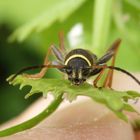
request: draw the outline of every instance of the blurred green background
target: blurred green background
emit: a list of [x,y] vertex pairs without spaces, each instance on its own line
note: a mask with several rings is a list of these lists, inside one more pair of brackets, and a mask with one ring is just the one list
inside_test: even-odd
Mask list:
[[[99,56],[101,56],[113,41],[118,38],[122,38],[122,43],[117,56],[117,60],[116,65],[130,71],[140,72],[140,1],[138,0],[91,0],[44,0],[11,0],[0,0],[0,70],[0,124],[18,115],[29,106],[32,102],[36,100],[39,96],[34,96],[27,100],[24,99],[25,94],[28,92],[28,88],[26,88],[21,91],[16,87],[9,86],[5,79],[11,74],[22,68],[22,67],[40,64],[42,64],[44,58],[46,53],[49,46],[53,43],[59,46],[58,35],[59,31],[63,31],[65,35],[65,44],[67,48],[75,47],[79,47],[88,49],[95,53]],[[54,70],[51,70],[48,75],[52,77],[56,77],[60,74]],[[70,38],[76,37],[76,43],[72,43],[73,39]],[[73,35],[71,35],[73,30],[75,30]]]

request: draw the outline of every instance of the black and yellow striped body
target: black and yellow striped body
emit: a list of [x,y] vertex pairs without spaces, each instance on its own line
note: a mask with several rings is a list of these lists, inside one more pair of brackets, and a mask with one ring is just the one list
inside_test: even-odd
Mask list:
[[95,55],[88,51],[83,49],[75,49],[71,51],[66,55],[64,63],[68,68],[66,72],[68,74],[68,78],[73,84],[78,85],[82,83],[90,76],[91,76],[92,71],[91,67],[96,63],[97,59],[96,55]]

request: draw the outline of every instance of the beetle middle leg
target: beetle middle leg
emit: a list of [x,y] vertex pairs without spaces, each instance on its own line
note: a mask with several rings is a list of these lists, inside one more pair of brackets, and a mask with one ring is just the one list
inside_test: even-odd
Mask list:
[[[103,87],[107,87],[111,88],[112,86],[113,76],[114,70],[113,69],[109,69],[105,80],[103,86]],[[114,53],[112,57],[111,67],[112,66],[114,66],[115,65],[115,61],[119,46],[120,42],[120,41],[116,42],[115,42],[112,47],[109,51],[113,51]]]
[[[112,60],[111,66],[114,66],[115,62],[116,55],[121,41],[120,39],[119,39],[115,41],[107,51],[105,54],[106,55],[104,55],[97,61],[96,66],[98,68],[103,67],[101,66],[105,67],[102,65],[105,65],[111,58]],[[111,88],[112,84],[113,74],[113,69],[110,69],[107,74],[106,78],[104,82],[103,87],[107,87]],[[97,80],[98,82],[98,78],[97,76]],[[96,78],[95,81],[96,83]]]

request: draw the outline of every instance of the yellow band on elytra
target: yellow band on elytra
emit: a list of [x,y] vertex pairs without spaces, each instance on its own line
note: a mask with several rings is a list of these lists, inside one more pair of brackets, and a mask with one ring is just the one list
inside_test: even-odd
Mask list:
[[79,54],[76,54],[71,56],[65,61],[65,65],[67,65],[70,60],[77,57],[84,59],[88,64],[90,67],[91,65],[91,64],[89,60],[83,55]]

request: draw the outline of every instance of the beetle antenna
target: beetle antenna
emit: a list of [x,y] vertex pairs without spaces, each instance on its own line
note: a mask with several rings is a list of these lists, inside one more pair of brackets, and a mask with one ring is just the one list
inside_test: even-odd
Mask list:
[[123,72],[124,73],[129,76],[133,79],[140,85],[140,81],[133,75],[127,71],[121,68],[113,66],[107,66],[106,68],[112,69]]
[[26,71],[36,69],[48,67],[46,68],[56,68],[60,69],[64,67],[63,65],[34,65],[36,66],[31,66],[23,68],[20,70],[9,79],[8,81],[12,81],[20,74]]

